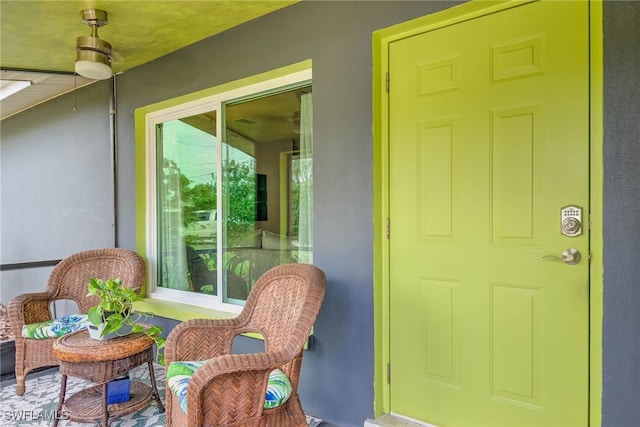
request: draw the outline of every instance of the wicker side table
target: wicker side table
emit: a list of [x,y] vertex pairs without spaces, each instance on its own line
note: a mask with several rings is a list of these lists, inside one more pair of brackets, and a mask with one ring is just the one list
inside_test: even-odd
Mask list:
[[[85,330],[61,337],[53,344],[53,354],[60,362],[59,368],[62,378],[58,411],[64,410],[71,421],[94,423],[99,419],[101,427],[108,427],[111,418],[136,412],[155,400],[161,412],[165,410],[158,393],[154,374],[152,348],[154,341],[143,333],[137,333],[103,341],[91,339]],[[151,386],[140,382],[131,382],[130,401],[107,405],[107,383],[128,372],[132,369],[145,363],[148,363]],[[67,377],[70,375],[94,382],[96,385],[75,394],[65,401]],[[52,426],[56,427],[59,420],[55,419]]]

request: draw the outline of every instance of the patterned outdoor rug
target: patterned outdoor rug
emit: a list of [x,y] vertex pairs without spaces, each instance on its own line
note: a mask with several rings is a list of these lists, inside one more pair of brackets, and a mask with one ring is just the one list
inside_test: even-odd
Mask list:
[[[26,386],[27,390],[23,396],[16,396],[15,391],[15,385],[4,386],[0,391],[0,426],[5,427],[21,426],[26,427],[50,427],[54,416],[60,416],[59,427],[76,427],[87,426],[91,424],[74,422],[64,419],[64,414],[55,414],[59,398],[61,375],[57,372],[38,376],[27,377]],[[154,401],[149,406],[135,413],[116,418],[111,423],[111,427],[143,427],[166,426],[165,414],[160,412]],[[68,397],[94,384],[72,376],[68,377],[66,396]],[[154,371],[159,393],[164,405],[165,383],[165,372],[164,367],[158,364],[154,364]],[[130,377],[132,381],[140,381],[150,385],[148,370],[146,364],[130,370]],[[320,425],[322,420],[308,416],[309,426],[314,427]]]
[[[50,427],[54,416],[60,416],[59,427],[84,427],[91,424],[74,422],[64,419],[64,414],[55,414],[59,398],[61,375],[57,372],[53,373],[31,378],[27,377],[26,386],[27,390],[23,396],[16,396],[15,391],[15,385],[3,387],[0,391],[0,426],[12,427],[16,426],[41,427]],[[111,427],[132,427],[165,426],[165,414],[160,412],[154,401],[145,408],[135,413],[113,419]],[[77,392],[93,385],[94,384],[72,376],[68,377],[66,396],[71,396]],[[150,384],[147,365],[146,364],[130,370],[130,379]],[[161,365],[155,364],[154,371],[159,393],[164,404],[164,394],[165,374],[164,369]]]

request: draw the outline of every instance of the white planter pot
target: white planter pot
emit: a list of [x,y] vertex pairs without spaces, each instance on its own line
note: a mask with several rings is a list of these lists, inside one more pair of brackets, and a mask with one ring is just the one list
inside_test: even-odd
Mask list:
[[106,328],[104,322],[97,326],[87,321],[87,323],[89,334],[92,339],[101,340],[106,340],[129,334],[131,331],[131,326],[126,324],[121,327],[118,331],[114,333],[110,333],[102,335],[102,331]]

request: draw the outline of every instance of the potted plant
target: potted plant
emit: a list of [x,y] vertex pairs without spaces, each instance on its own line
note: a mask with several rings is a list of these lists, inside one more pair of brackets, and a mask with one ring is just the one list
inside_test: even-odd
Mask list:
[[88,291],[87,296],[97,296],[101,302],[96,306],[91,307],[88,311],[88,327],[91,338],[102,340],[137,332],[143,332],[156,342],[158,355],[165,344],[165,339],[160,336],[163,330],[159,325],[144,325],[137,322],[150,318],[153,314],[134,311],[133,303],[144,299],[136,292],[138,288],[133,289],[122,286],[121,279],[112,279],[104,280],[92,277],[87,285]]

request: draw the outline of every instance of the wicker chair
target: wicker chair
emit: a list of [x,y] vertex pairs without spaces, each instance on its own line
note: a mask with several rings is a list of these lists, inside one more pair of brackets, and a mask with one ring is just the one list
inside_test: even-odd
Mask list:
[[52,345],[56,338],[42,339],[23,338],[21,332],[23,325],[47,321],[52,319],[50,308],[52,302],[58,300],[73,300],[78,304],[78,313],[86,313],[90,307],[98,304],[98,297],[87,297],[87,285],[91,277],[106,279],[113,278],[120,278],[125,286],[132,288],[142,286],[145,279],[145,267],[143,259],[136,253],[130,250],[121,248],[105,248],[85,251],[69,256],[56,265],[50,274],[45,292],[21,294],[12,299],[8,306],[8,316],[13,328],[15,337],[15,355],[16,393],[21,396],[25,391],[25,376],[35,368],[59,365],[58,360],[52,355]]
[[[172,330],[168,337],[165,352],[165,361],[167,368],[172,361],[210,360],[196,371],[188,384],[187,393],[187,412],[183,412],[175,394],[166,386],[167,426],[185,427],[218,426],[258,426],[279,427],[308,426],[297,392],[304,346],[320,308],[325,292],[325,275],[320,269],[308,264],[283,264],[270,269],[255,284],[240,315],[232,319],[217,320],[199,319],[185,321]],[[268,375],[276,368],[280,368],[291,380],[292,392],[288,400],[278,408],[264,409]],[[248,332],[256,332],[264,336],[265,352],[249,354],[230,354],[234,336]]]

